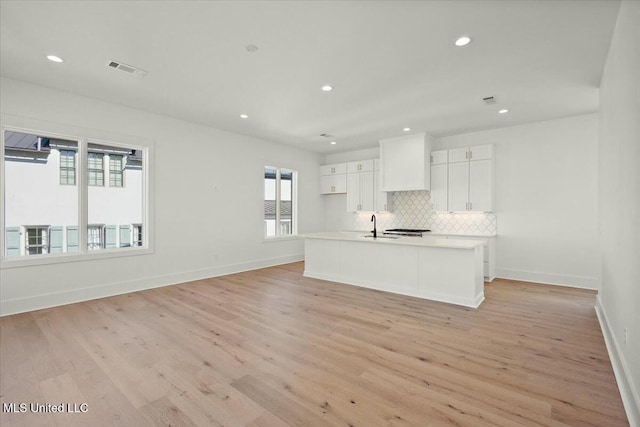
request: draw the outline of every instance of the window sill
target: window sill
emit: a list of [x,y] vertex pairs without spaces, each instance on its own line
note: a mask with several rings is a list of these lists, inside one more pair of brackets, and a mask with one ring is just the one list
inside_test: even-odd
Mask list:
[[45,265],[61,264],[72,262],[80,262],[97,260],[115,258],[153,254],[153,250],[149,248],[117,248],[115,249],[107,249],[95,252],[87,253],[69,253],[38,255],[3,258],[0,261],[0,269],[20,268]]
[[294,235],[290,236],[286,236],[268,237],[264,237],[263,242],[264,243],[268,243],[285,241],[294,240],[298,240],[301,238],[297,235]]

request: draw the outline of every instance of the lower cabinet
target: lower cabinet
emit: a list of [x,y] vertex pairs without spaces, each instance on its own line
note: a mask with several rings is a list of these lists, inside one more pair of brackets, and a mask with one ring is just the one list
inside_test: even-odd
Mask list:
[[484,278],[486,282],[491,282],[495,277],[496,242],[496,236],[473,236],[449,234],[443,235],[437,234],[433,234],[433,236],[442,237],[449,239],[474,240],[482,241],[486,242],[483,246],[483,264]]

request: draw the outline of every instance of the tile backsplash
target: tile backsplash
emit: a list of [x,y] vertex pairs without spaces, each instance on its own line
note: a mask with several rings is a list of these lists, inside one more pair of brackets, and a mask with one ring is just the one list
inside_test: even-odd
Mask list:
[[[432,210],[429,191],[393,192],[393,212],[376,214],[377,222],[377,229],[382,230],[392,228],[427,228],[436,233],[479,235],[487,236],[497,234],[497,219],[495,213],[439,213]],[[351,218],[347,222],[347,229],[360,230],[370,230],[372,226],[371,221],[371,213],[347,213]]]

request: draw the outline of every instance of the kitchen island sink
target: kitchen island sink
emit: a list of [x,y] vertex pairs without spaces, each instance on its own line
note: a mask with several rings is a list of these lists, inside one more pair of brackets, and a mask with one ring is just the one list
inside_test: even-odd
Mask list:
[[445,239],[431,236],[417,237],[364,235],[350,232],[325,232],[302,235],[305,240],[305,267],[304,276],[327,280],[417,297],[477,308],[484,299],[483,260],[483,243],[479,241],[459,239]]

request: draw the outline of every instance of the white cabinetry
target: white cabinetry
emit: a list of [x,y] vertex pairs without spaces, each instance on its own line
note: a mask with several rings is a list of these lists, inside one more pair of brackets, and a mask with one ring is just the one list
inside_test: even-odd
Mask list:
[[347,164],[344,163],[336,164],[320,166],[321,194],[338,194],[347,192]]
[[381,190],[390,191],[430,190],[430,156],[432,141],[432,137],[425,133],[421,133],[390,139],[380,140],[381,170]]
[[374,160],[363,160],[365,161],[349,162],[347,165],[347,212],[362,211],[375,211],[374,195],[376,191],[374,186],[375,182],[374,175]]
[[441,150],[431,152],[431,187],[430,196],[433,210],[439,212],[446,212],[448,209],[448,197],[447,193],[448,185],[448,150]]
[[391,193],[387,192],[381,190],[380,173],[380,162],[377,158],[374,161],[374,187],[375,191],[374,196],[374,207],[376,212],[384,212],[392,210],[392,197]]
[[378,159],[372,159],[347,163],[347,212],[366,211],[374,211],[378,212],[391,210],[391,194],[380,190],[380,163]]
[[484,243],[483,248],[483,272],[485,282],[490,282],[495,279],[496,247],[496,236],[474,236],[466,235],[446,234],[442,235],[437,233],[431,234],[431,235],[443,238],[450,239],[473,240],[481,241]]
[[448,211],[479,211],[489,212],[493,210],[493,163],[492,159],[493,151],[493,145],[486,145],[473,147],[448,150]]

